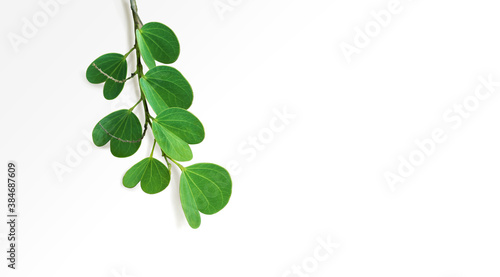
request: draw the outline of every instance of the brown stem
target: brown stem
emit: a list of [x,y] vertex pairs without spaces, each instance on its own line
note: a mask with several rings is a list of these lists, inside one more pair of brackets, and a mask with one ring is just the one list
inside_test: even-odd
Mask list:
[[144,76],[143,67],[141,61],[141,55],[137,40],[136,30],[142,28],[143,24],[139,16],[137,7],[136,0],[130,0],[131,7],[132,13],[134,20],[134,30],[135,44],[134,48],[136,49],[137,73],[139,80],[139,88],[141,95],[141,97],[143,104],[145,115],[145,130],[147,130],[147,124],[151,125],[149,109],[147,103],[145,95],[140,85],[140,79]]
[[131,7],[135,25],[135,29],[142,28],[143,24],[138,14],[138,10],[136,2],[136,0],[130,0]]

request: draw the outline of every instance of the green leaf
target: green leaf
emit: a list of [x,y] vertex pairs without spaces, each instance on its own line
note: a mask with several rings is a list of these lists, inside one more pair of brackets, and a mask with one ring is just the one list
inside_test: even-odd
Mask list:
[[148,46],[144,40],[144,38],[138,28],[136,31],[136,35],[140,53],[144,61],[150,70],[156,66],[155,61]]
[[115,53],[109,53],[101,56],[91,63],[88,68],[86,74],[87,79],[90,83],[97,84],[105,82],[104,89],[104,97],[109,100],[116,98],[120,94],[123,89],[127,73],[127,63],[126,59],[123,55]]
[[190,144],[196,144],[201,143],[204,139],[205,135],[203,126],[199,119],[191,113],[181,108],[169,108],[160,113],[156,118],[157,123],[166,128],[181,139]]
[[201,220],[200,213],[198,210],[194,196],[194,195],[190,187],[185,178],[181,177],[185,175],[181,175],[180,186],[179,191],[182,209],[183,209],[185,216],[189,224],[193,229],[197,229],[201,224]]
[[162,63],[169,64],[175,62],[179,56],[180,50],[179,42],[174,32],[168,27],[161,23],[155,22],[151,22],[146,24],[139,30],[144,42],[148,47],[154,59]]
[[105,82],[105,83],[103,91],[104,98],[108,100],[112,100],[114,99],[120,94],[124,87],[124,82],[121,83],[113,81],[114,80],[109,80]]
[[134,113],[127,109],[114,112],[102,119],[95,127],[92,134],[94,142],[96,146],[104,146],[111,140],[110,146],[112,154],[117,157],[128,157],[134,154],[139,148],[141,144],[142,134],[143,130],[140,121]]
[[155,137],[163,152],[173,159],[179,161],[188,161],[192,159],[193,155],[191,149],[187,143],[175,135],[170,131],[159,124],[153,121],[152,127],[153,133]]
[[164,190],[168,185],[170,181],[170,174],[167,167],[162,163],[154,158],[151,157],[144,159],[135,165],[127,171],[123,178],[123,185],[128,188],[134,188],[141,181],[141,187],[143,191],[149,194],[155,194],[160,192]]
[[169,107],[178,107],[187,109],[191,106],[193,99],[193,92],[191,86],[181,73],[172,67],[164,66],[157,66],[146,73],[144,77],[140,79],[140,85],[149,103],[157,115]]
[[181,108],[168,108],[159,114],[153,121],[152,125],[153,133],[162,150],[170,157],[179,161],[187,161],[191,160],[193,156],[189,144],[193,144],[200,143],[204,138],[204,128],[200,121],[191,113]]
[[180,193],[181,203],[187,220],[192,228],[196,228],[200,225],[199,212],[209,215],[217,213],[226,206],[230,198],[232,190],[232,183],[229,173],[223,168],[217,165],[208,163],[200,163],[185,168],[181,175],[180,186]]

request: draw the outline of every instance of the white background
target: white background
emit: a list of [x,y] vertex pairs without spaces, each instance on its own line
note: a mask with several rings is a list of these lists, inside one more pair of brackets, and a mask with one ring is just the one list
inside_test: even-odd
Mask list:
[[[287,271],[298,265],[307,276],[464,277],[499,277],[500,239],[500,105],[499,88],[473,110],[458,128],[442,118],[446,111],[473,95],[481,77],[500,81],[500,21],[498,0],[456,1],[400,0],[401,10],[348,62],[340,47],[343,42],[353,45],[357,27],[363,29],[374,20],[371,13],[386,10],[390,0],[365,1],[339,0],[274,0],[232,1],[234,7],[221,18],[214,7],[215,0],[137,0],[143,22],[160,21],[174,29],[181,43],[181,55],[175,66],[188,78],[196,94],[191,111],[205,124],[206,140],[193,148],[194,162],[240,165],[233,172],[233,195],[227,207],[215,216],[202,216],[201,228],[193,231],[184,220],[178,196],[177,170],[169,187],[159,195],[148,196],[139,189],[128,190],[120,184],[126,170],[150,152],[151,135],[134,156],[126,159],[113,158],[108,148],[91,146],[88,136],[98,120],[115,110],[133,105],[138,95],[136,80],[129,83],[117,99],[109,102],[102,97],[102,86],[87,83],[84,72],[92,60],[107,52],[126,53],[133,44],[132,27],[127,0],[99,1],[67,1],[26,41],[15,48],[8,38],[22,35],[22,26],[44,11],[37,0],[5,1],[0,12],[2,102],[0,151],[4,167],[10,159],[19,165],[19,255],[17,272],[6,268],[7,224],[0,224],[0,276],[81,276],[136,277],[169,276],[296,276]],[[447,138],[404,182],[391,188],[383,174],[389,171],[397,174],[400,156],[407,159],[416,148],[414,141],[429,139],[435,127],[445,131]],[[324,240],[336,241],[340,246],[319,261],[313,255]],[[285,110],[294,117],[269,135],[269,125],[275,123],[277,113]],[[249,139],[267,135],[259,150],[249,147]],[[6,189],[2,189],[0,216],[6,215]],[[60,174],[53,168],[62,164],[71,170]]]

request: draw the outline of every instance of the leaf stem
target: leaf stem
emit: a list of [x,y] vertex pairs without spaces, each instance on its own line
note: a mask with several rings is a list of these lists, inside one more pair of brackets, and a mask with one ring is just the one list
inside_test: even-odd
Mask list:
[[132,51],[136,49],[135,45],[134,47],[127,52],[124,56],[124,58],[127,58]]
[[133,111],[143,100],[142,97],[134,106],[129,109],[129,111]]
[[153,155],[155,148],[156,144],[156,140],[155,138],[152,149],[150,156],[151,159],[153,156]]
[[180,171],[185,171],[185,168],[180,164],[174,160],[170,158],[168,158],[182,170]]
[[152,120],[153,121],[156,119],[148,113],[147,114],[148,119]]
[[[181,170],[181,171],[185,171],[185,168],[180,164],[170,157],[162,150],[162,155],[165,159],[169,165],[171,164],[167,161],[170,160],[171,161],[178,166]],[[167,159],[168,157],[168,160]]]
[[165,160],[167,164],[167,167],[170,174],[171,172],[171,168],[172,166],[170,162],[167,158],[167,157],[163,155],[164,154],[162,150],[162,154]]

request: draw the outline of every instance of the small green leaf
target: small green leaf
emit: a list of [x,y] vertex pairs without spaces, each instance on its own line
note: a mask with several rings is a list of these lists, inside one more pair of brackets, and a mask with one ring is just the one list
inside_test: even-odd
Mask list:
[[123,185],[128,188],[133,188],[141,181],[143,177],[147,167],[148,167],[150,162],[150,158],[145,158],[136,164],[131,168],[127,171],[123,178]]
[[155,22],[151,22],[144,25],[140,30],[140,32],[145,43],[149,48],[154,59],[162,63],[169,64],[175,62],[179,56],[180,50],[179,42],[174,32],[168,27],[161,23]]
[[117,73],[117,68],[120,68],[120,66],[124,60],[124,56],[120,54],[116,53],[110,53],[101,56],[91,63],[87,70],[86,75],[88,81],[94,84],[104,83],[109,78],[97,69],[99,68],[106,74],[112,76]]
[[191,106],[193,99],[193,92],[191,86],[181,73],[172,67],[164,66],[157,66],[147,72],[143,78],[141,78],[140,83],[141,87],[144,92],[149,103],[157,115],[169,107],[178,107],[187,109]]
[[168,108],[159,114],[153,121],[153,133],[162,150],[170,157],[179,161],[188,161],[192,159],[192,153],[188,144],[197,144],[204,140],[204,129],[202,124],[192,113],[180,108]]
[[200,225],[199,212],[209,215],[214,214],[225,208],[230,198],[232,190],[232,182],[229,173],[223,168],[217,165],[208,163],[201,163],[186,167],[181,176],[180,185],[180,193],[181,203],[187,220],[191,227],[196,228]]
[[190,144],[196,144],[201,143],[204,139],[205,135],[203,126],[199,119],[191,113],[181,108],[170,108],[165,110],[156,117],[157,123],[170,130],[174,134],[186,142]]
[[128,110],[120,110],[110,114],[101,120],[95,127],[92,134],[94,142],[96,146],[104,146],[111,140],[111,153],[117,157],[128,157],[134,154],[139,148],[141,144],[142,133],[143,131],[140,121],[134,113]]
[[104,97],[109,100],[116,98],[120,94],[123,89],[127,73],[127,63],[126,59],[123,55],[115,53],[109,53],[101,56],[91,63],[87,70],[86,75],[87,79],[90,83],[97,84],[105,82],[104,89]]
[[154,68],[156,65],[155,61],[148,46],[144,40],[144,38],[138,28],[136,31],[136,35],[140,53],[144,61],[148,67],[150,69]]
[[114,99],[120,94],[124,87],[124,82],[122,83],[116,82],[112,80],[109,80],[105,82],[105,83],[103,91],[104,98],[108,100],[112,100]]
[[192,159],[193,155],[190,147],[188,143],[181,139],[173,133],[167,128],[161,125],[157,122],[153,120],[152,128],[154,136],[156,139],[163,152],[173,159],[179,161],[188,161]]
[[141,181],[141,187],[143,191],[149,194],[155,194],[160,192],[164,190],[168,185],[170,181],[170,174],[167,167],[162,163],[154,158],[151,157],[144,159],[135,165],[127,171],[123,178],[123,185],[128,188],[132,188],[136,186]]

